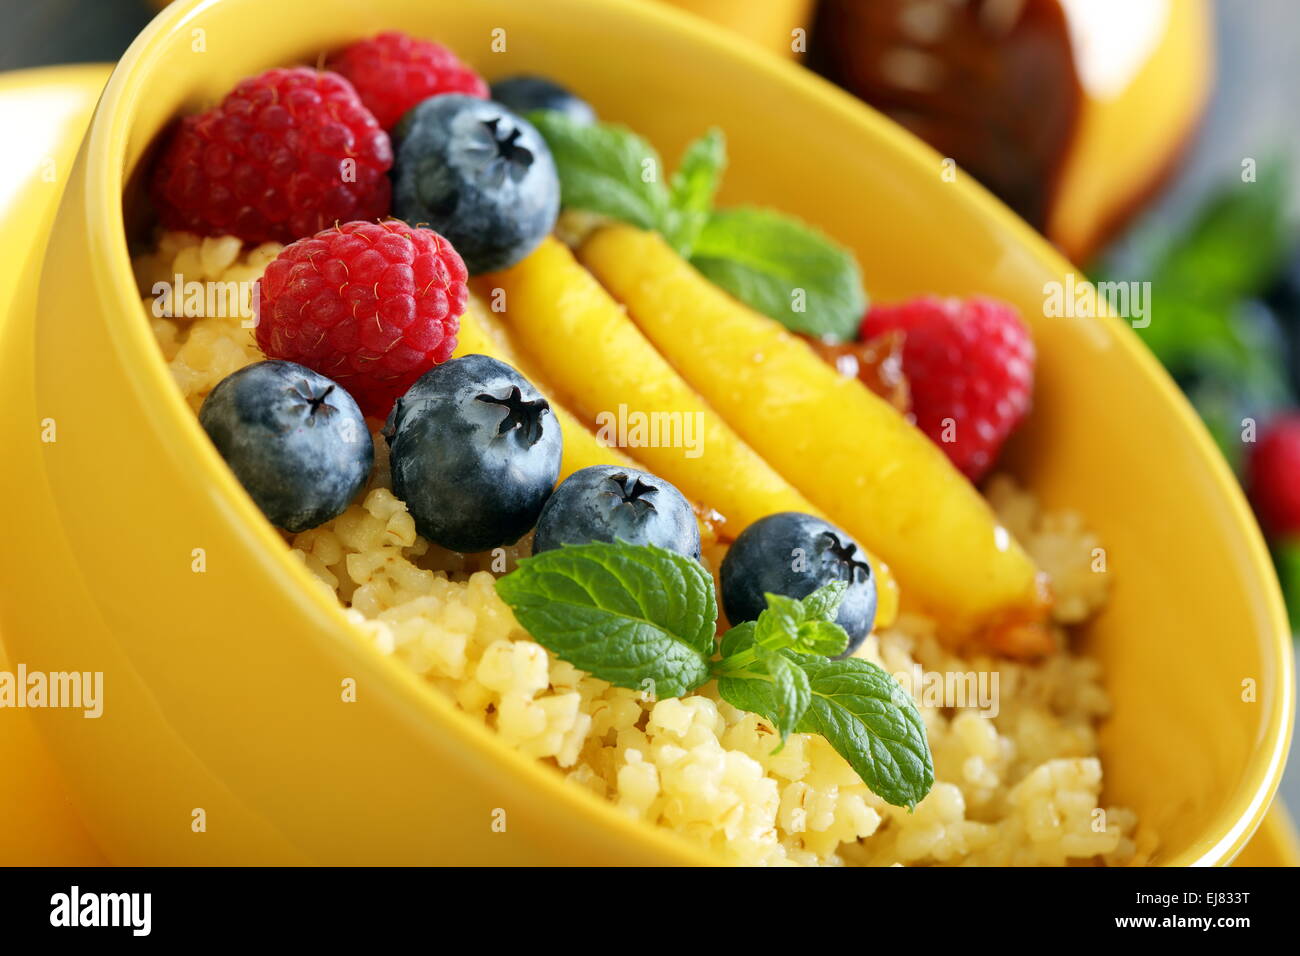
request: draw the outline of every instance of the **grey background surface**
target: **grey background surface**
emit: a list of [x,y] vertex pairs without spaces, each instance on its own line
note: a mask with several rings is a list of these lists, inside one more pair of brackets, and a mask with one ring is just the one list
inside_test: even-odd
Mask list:
[[[1210,112],[1185,164],[1158,203],[1144,215],[1124,243],[1140,244],[1180,227],[1206,191],[1238,175],[1242,159],[1285,155],[1290,162],[1293,184],[1300,184],[1300,111],[1297,107],[1297,92],[1300,88],[1300,60],[1295,53],[1300,36],[1300,3],[1295,0],[1217,0],[1218,54],[1218,82]],[[154,12],[144,0],[0,0],[0,70],[60,63],[116,60]],[[1300,738],[1294,742],[1283,794],[1294,815],[1300,817]],[[1291,209],[1296,210],[1297,196],[1291,196]]]

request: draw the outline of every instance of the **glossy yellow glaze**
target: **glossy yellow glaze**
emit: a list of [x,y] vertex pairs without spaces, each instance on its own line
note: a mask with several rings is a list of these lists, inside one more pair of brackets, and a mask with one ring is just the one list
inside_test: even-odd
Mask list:
[[[666,9],[619,0],[552,0],[546,4],[322,0],[183,0],[167,8],[130,49],[110,82],[71,177],[47,252],[38,303],[30,286],[18,289],[0,357],[6,533],[0,552],[0,623],[10,655],[35,668],[104,670],[106,716],[96,722],[64,710],[35,714],[99,844],[113,862],[705,862],[679,839],[643,826],[506,747],[396,664],[365,648],[225,469],[171,380],[141,313],[130,271],[121,195],[146,150],[170,116],[217,100],[238,78],[270,65],[304,60],[357,35],[390,26],[439,37],[491,76],[527,69],[555,75],[589,96],[603,116],[633,124],[670,155],[711,123],[725,127],[733,160],[722,200],[771,203],[819,224],[858,252],[876,297],[981,291],[1013,301],[1031,319],[1041,354],[1036,412],[1018,440],[1014,468],[1050,507],[1078,507],[1107,544],[1114,600],[1083,638],[1103,663],[1116,710],[1102,733],[1108,802],[1132,806],[1162,837],[1157,863],[1227,863],[1262,820],[1280,775],[1293,717],[1293,668],[1284,610],[1263,543],[1230,473],[1170,380],[1119,321],[1041,318],[1043,285],[1071,267],[977,187],[940,181],[938,156],[820,79]],[[341,681],[356,680],[357,703],[340,702]],[[57,442],[39,441],[43,418],[57,422]],[[505,29],[506,53],[491,53],[492,30]],[[207,571],[194,573],[194,548],[204,551]],[[506,833],[492,827],[495,810],[506,811]],[[205,810],[206,833],[191,826],[197,808]],[[773,122],[785,131],[788,147],[771,140]]]

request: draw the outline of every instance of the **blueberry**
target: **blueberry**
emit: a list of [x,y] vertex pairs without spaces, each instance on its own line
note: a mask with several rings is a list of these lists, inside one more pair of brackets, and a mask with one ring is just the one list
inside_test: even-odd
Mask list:
[[559,183],[555,165],[546,142],[532,125],[498,103],[457,94],[447,94],[426,99],[407,112],[394,130],[393,207],[395,215],[413,225],[426,225],[447,238],[462,257],[471,275],[507,268],[527,256],[554,227],[559,208]]
[[592,107],[563,86],[543,77],[526,74],[521,74],[499,80],[491,85],[491,96],[493,100],[520,114],[525,114],[534,110],[549,110],[561,112],[576,122],[590,124],[595,122],[596,115]]
[[873,571],[857,543],[841,530],[819,518],[798,512],[785,512],[764,517],[747,528],[735,539],[720,568],[722,600],[727,617],[732,625],[756,619],[766,607],[765,592],[801,599],[835,579],[850,583],[836,620],[850,637],[845,657],[859,646],[873,627],[878,596]]
[[373,444],[363,416],[353,398],[332,380],[296,363],[275,360],[258,362],[232,373],[216,386],[202,404],[198,419],[217,449],[256,504],[273,524],[294,533],[318,526],[342,513],[364,485],[373,464]]
[[700,558],[700,534],[694,512],[686,499],[672,484],[648,472],[614,465],[596,465],[574,472],[556,490],[543,509],[537,525],[533,548],[535,554],[566,544],[580,544],[594,541],[613,542],[617,539],[636,545],[652,544],[695,559]]
[[513,543],[533,527],[558,478],[562,449],[561,430],[545,398],[513,368],[487,356],[475,354],[451,360],[425,373],[397,402],[383,431],[390,446],[390,464],[394,494],[405,501],[420,534],[439,545],[458,552],[479,552]]

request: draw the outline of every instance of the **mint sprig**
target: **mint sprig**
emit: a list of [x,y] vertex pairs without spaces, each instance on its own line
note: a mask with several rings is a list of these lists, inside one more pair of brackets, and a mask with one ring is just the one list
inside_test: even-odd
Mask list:
[[678,167],[670,182],[669,208],[664,228],[664,235],[680,254],[688,256],[698,237],[707,224],[726,163],[725,138],[720,130],[713,129],[689,144]]
[[720,696],[733,706],[758,714],[773,724],[782,746],[791,732],[823,735],[875,794],[894,805],[913,807],[933,786],[934,772],[925,727],[914,703],[891,676],[875,665],[859,659],[830,660],[847,646],[848,636],[834,621],[846,587],[838,581],[801,600],[768,594],[768,606],[756,621],[741,623],[724,634],[715,659],[716,601],[711,577],[698,562],[658,548],[617,542],[567,546],[523,560],[517,570],[498,579],[496,589],[534,639],[563,660],[617,686],[652,690],[659,699],[683,695],[716,677]]
[[592,212],[658,232],[710,280],[747,305],[779,321],[789,329],[833,341],[853,339],[867,305],[861,272],[851,252],[814,228],[774,210],[749,207],[714,209],[714,201],[726,163],[725,141],[720,130],[711,130],[688,146],[678,168],[665,185],[659,156],[648,142],[625,127],[608,123],[582,124],[554,111],[536,111],[527,115],[546,140],[557,164],[563,207]]
[[546,648],[573,665],[617,686],[648,690],[657,698],[678,697],[709,680],[717,611],[713,580],[698,562],[656,547],[592,543],[547,551],[521,561],[517,570],[496,580],[497,593],[512,608],[520,624]]
[[769,593],[765,594],[768,606],[758,617],[753,638],[756,645],[767,650],[790,649],[801,653],[834,656],[843,653],[848,643],[847,633],[834,621],[847,589],[847,582],[835,580],[801,601],[784,596]]
[[719,693],[728,703],[770,719],[779,730],[788,719],[790,706],[788,694],[775,674],[792,666],[800,670],[808,684],[807,702],[792,726],[792,731],[822,735],[875,793],[893,805],[911,808],[929,792],[934,782],[934,770],[924,723],[912,700],[892,676],[873,663],[860,659],[830,660],[822,656],[803,654],[789,648],[766,654],[753,643],[753,628],[724,641],[724,658],[714,666],[720,672]]
[[817,733],[827,739],[875,794],[893,805],[912,808],[929,792],[934,782],[934,770],[924,724],[912,700],[892,676],[876,665],[862,659],[829,660],[796,655],[796,660],[808,675],[812,696],[810,707],[796,729],[801,732]]

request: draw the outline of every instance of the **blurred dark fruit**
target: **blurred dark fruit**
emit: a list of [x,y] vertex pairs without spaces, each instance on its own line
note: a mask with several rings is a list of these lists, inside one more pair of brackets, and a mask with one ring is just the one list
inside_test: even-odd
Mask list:
[[[953,158],[1041,232],[1047,225],[1051,196],[1067,156],[1083,96],[1076,74],[1069,27],[1058,0],[1031,0],[1013,5],[984,2],[937,4],[943,16],[933,29],[918,22],[919,3],[907,0],[823,0],[814,30],[812,65],[928,142],[944,156]],[[913,38],[920,30],[927,35],[924,44]]]

